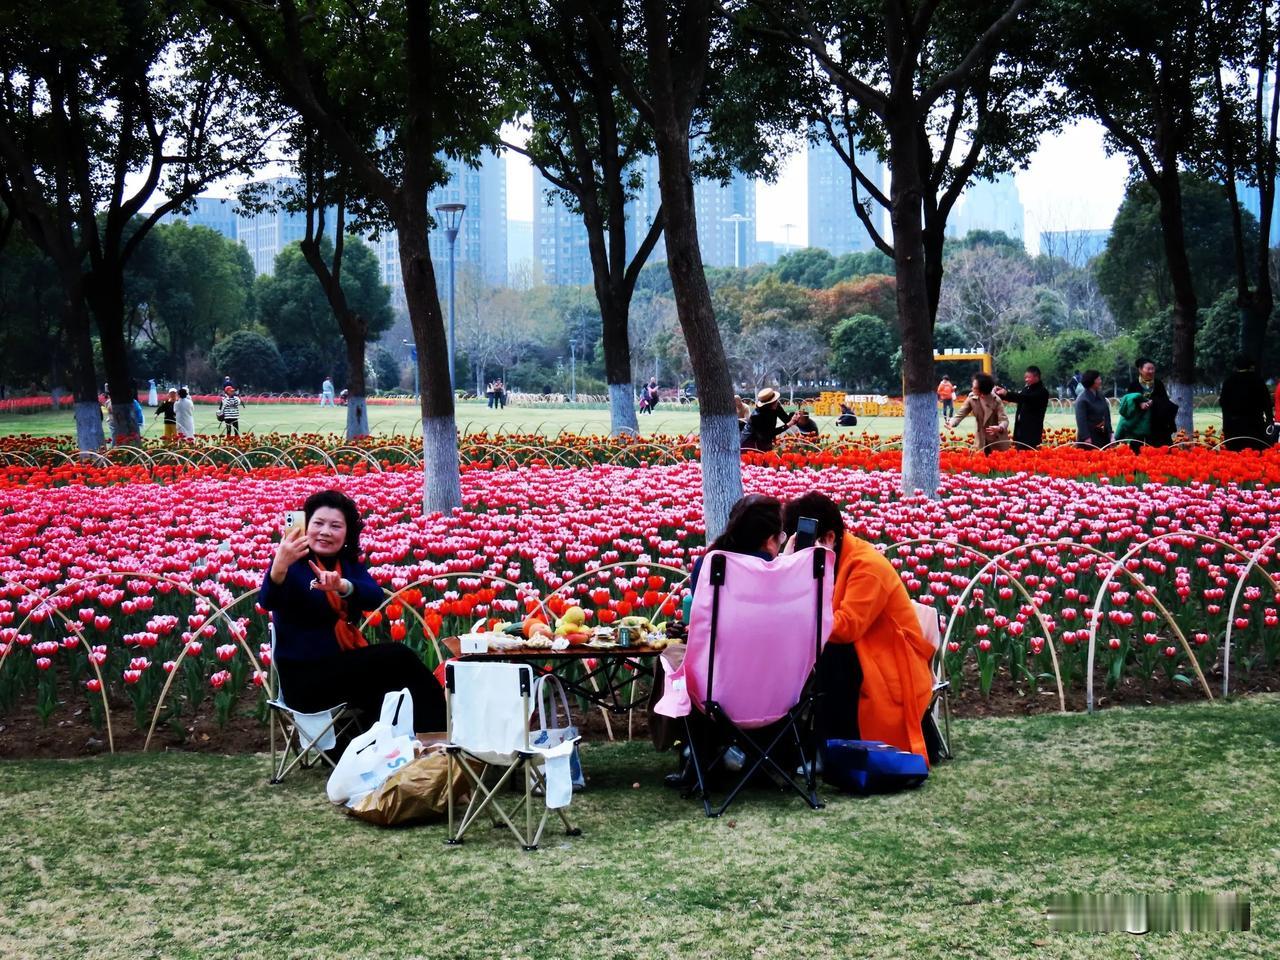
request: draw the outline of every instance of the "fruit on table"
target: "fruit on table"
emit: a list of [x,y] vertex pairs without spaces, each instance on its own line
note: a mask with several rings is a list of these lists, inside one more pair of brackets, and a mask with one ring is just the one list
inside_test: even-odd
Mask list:
[[574,633],[589,632],[585,625],[585,613],[580,607],[574,606],[566,609],[563,615],[558,619],[555,630],[555,636],[567,636]]
[[546,621],[534,616],[530,616],[525,619],[521,627],[521,632],[525,638],[530,638],[535,635],[545,633],[550,636],[551,630]]

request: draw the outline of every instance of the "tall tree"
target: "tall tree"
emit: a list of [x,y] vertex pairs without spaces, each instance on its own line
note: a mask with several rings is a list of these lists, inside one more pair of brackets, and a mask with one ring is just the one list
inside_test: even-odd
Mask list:
[[[352,348],[342,331],[332,304],[333,298],[318,281],[301,240],[284,248],[276,257],[273,274],[258,278],[257,305],[261,325],[267,329],[293,366],[288,377],[290,388],[318,391],[321,379],[334,376],[348,391],[348,403],[354,390],[351,383]],[[394,319],[388,290],[382,283],[376,254],[357,237],[342,235],[341,298],[352,312],[361,318],[363,329],[358,350],[362,382],[367,344],[389,329]],[[333,262],[335,243],[326,232],[319,235],[314,255],[326,263]],[[338,350],[339,341],[345,342],[345,350]],[[367,434],[367,414],[363,415],[365,429]]]
[[[1172,295],[1172,362],[1168,380],[1169,396],[1178,405],[1177,428],[1190,433],[1193,429],[1193,385],[1195,381],[1195,334],[1199,304],[1189,255],[1181,173],[1206,135],[1207,127],[1198,92],[1212,72],[1202,0],[1166,0],[1156,6],[1140,0],[1057,0],[1053,4],[1055,33],[1059,38],[1056,56],[1065,82],[1081,110],[1097,119],[1105,127],[1111,148],[1124,153],[1158,198],[1162,243]],[[1100,21],[1107,24],[1106,31],[1095,28]]]
[[775,66],[755,39],[732,29],[715,0],[636,0],[620,3],[621,13],[606,22],[591,7],[579,7],[618,87],[653,133],[663,215],[668,273],[698,392],[705,523],[709,540],[721,530],[742,489],[739,437],[733,381],[704,269],[699,243],[693,185],[696,175],[728,178],[731,170],[769,171],[779,137],[784,71]]
[[[1194,165],[1224,184],[1232,215],[1232,255],[1235,269],[1236,303],[1239,313],[1239,348],[1244,355],[1261,357],[1276,302],[1270,267],[1270,237],[1276,205],[1280,119],[1280,4],[1255,0],[1204,0],[1212,81],[1209,94],[1212,131]],[[1247,216],[1239,188],[1241,184],[1257,192],[1260,242],[1250,252],[1247,235]]]
[[[804,52],[828,86],[820,98],[804,104],[809,118],[850,168],[853,209],[879,250],[894,260],[898,319],[902,341],[905,415],[902,490],[937,493],[940,452],[933,361],[933,329],[941,284],[946,221],[966,184],[976,175],[990,177],[1017,164],[1032,151],[1042,131],[1055,121],[1054,96],[1013,51],[1030,43],[1035,31],[1021,20],[1032,0],[991,0],[961,4],[837,0],[816,4],[778,0],[743,0],[735,8],[739,21]],[[891,179],[887,195],[858,157],[868,150],[887,160]],[[889,210],[893,236],[887,238],[878,225],[878,209]]]
[[209,228],[179,221],[155,228],[147,244],[158,244],[161,270],[148,301],[147,322],[144,332],[168,350],[170,371],[182,382],[186,383],[188,358],[194,353],[206,355],[218,341],[252,322],[251,294],[254,278],[252,259],[244,246]]
[[[90,314],[96,323],[113,404],[113,434],[128,437],[138,433],[130,411],[136,396],[129,366],[125,310],[125,267],[159,220],[217,179],[253,168],[265,137],[255,119],[247,115],[229,76],[205,49],[206,38],[183,7],[153,0],[76,0],[67,3],[6,5],[0,17],[0,201],[18,216],[29,238],[55,262],[64,288],[64,324],[76,352],[76,430],[82,450],[102,444],[90,329]],[[142,213],[158,192],[168,198]]]
[[[527,156],[557,190],[556,201],[565,203],[581,217],[586,230],[594,287],[602,319],[605,371],[610,395],[611,433],[638,432],[628,329],[630,305],[639,273],[658,242],[663,226],[662,207],[632,245],[633,226],[626,219],[626,204],[643,183],[640,163],[652,150],[652,131],[635,106],[623,96],[609,64],[616,49],[626,58],[636,54],[622,43],[626,10],[617,0],[579,0],[565,5],[523,0],[514,7],[500,1],[493,6],[507,61],[518,71],[521,101],[528,113],[526,143],[508,143],[508,147]],[[589,9],[601,29],[590,30],[577,7]]]
[[[429,190],[445,182],[444,155],[475,158],[485,146],[497,145],[497,129],[510,113],[493,45],[479,20],[453,0],[313,0],[301,7],[293,0],[205,0],[228,28],[229,55],[241,69],[257,76],[312,129],[348,174],[363,204],[377,208],[396,233],[407,307],[420,365],[424,463],[424,509],[446,512],[462,505],[454,394],[448,367],[446,334],[427,237],[433,223],[427,208]],[[379,131],[371,143],[368,130]]]

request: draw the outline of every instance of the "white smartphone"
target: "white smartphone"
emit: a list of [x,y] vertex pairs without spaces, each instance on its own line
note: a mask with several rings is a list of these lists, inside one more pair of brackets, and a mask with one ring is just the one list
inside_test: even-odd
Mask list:
[[305,512],[300,510],[287,511],[284,516],[284,535],[290,534],[294,529],[305,533],[306,519]]

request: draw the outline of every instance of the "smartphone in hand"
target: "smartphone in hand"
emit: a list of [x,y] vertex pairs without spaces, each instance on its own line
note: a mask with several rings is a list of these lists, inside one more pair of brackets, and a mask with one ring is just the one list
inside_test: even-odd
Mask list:
[[817,522],[814,518],[802,517],[798,519],[794,550],[798,550],[814,546],[816,540],[816,530]]
[[300,510],[294,511],[287,511],[284,516],[284,522],[283,531],[286,536],[295,530],[305,533],[306,519],[305,512]]

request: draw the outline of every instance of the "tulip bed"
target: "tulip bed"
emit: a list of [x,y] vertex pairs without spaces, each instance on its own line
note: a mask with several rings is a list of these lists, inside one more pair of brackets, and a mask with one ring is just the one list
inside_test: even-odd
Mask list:
[[[265,620],[254,601],[283,513],[323,486],[337,485],[354,497],[368,519],[363,543],[373,575],[388,591],[388,602],[365,623],[369,639],[407,642],[434,666],[437,635],[458,632],[483,616],[512,620],[532,611],[582,604],[592,622],[606,623],[634,611],[660,619],[675,614],[687,571],[703,548],[699,465],[678,456],[666,464],[566,466],[567,456],[540,455],[517,438],[474,457],[463,478],[465,509],[450,517],[420,515],[421,473],[415,462],[395,460],[377,443],[352,462],[291,465],[252,466],[241,460],[139,465],[9,466],[0,476],[0,715],[31,705],[42,722],[82,712],[111,735],[131,713],[138,728],[183,731],[184,719],[210,708],[218,722],[262,710],[267,653]],[[1280,535],[1280,457],[1190,451],[1134,456],[1127,451],[1087,454],[1108,466],[1101,480],[1072,479],[1093,463],[1068,450],[982,459],[952,453],[939,499],[901,498],[891,452],[818,449],[753,457],[744,470],[747,490],[787,497],[818,488],[842,504],[853,532],[884,546],[914,598],[938,608],[947,624],[946,667],[956,681],[983,696],[1006,689],[1058,691],[1077,706],[1089,676],[1102,688],[1239,687],[1280,661],[1276,545]],[[1169,482],[1131,483],[1136,469]],[[588,448],[566,438],[563,451]]]

